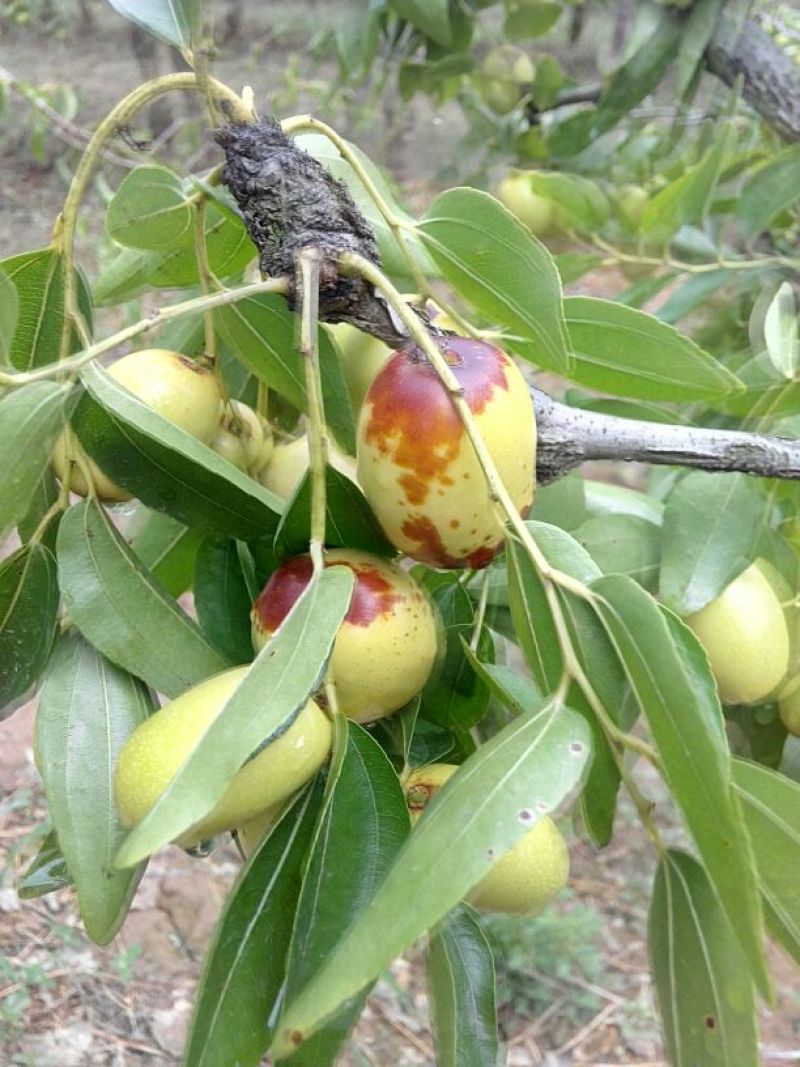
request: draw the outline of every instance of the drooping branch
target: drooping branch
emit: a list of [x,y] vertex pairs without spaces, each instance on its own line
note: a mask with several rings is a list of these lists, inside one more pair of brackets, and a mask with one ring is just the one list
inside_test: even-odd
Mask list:
[[585,461],[598,459],[694,467],[708,471],[739,471],[760,476],[800,480],[800,441],[771,437],[753,433],[662,424],[611,416],[568,406],[556,401],[538,389],[534,390],[538,439],[537,454],[537,478],[541,485],[556,480]]
[[752,20],[746,22],[741,34],[736,33],[724,15],[720,19],[705,54],[706,69],[730,86],[740,74],[743,81],[742,96],[764,120],[783,137],[789,140],[800,140],[800,69],[791,56]]

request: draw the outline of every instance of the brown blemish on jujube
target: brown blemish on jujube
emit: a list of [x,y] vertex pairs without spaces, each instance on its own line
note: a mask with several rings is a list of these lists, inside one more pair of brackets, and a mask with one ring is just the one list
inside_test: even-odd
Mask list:
[[[313,571],[313,565],[309,555],[293,557],[276,570],[266,584],[254,605],[254,615],[261,629],[267,632],[274,632],[283,621],[310,581]],[[356,626],[367,627],[379,616],[391,614],[395,605],[403,599],[402,594],[395,591],[390,581],[375,566],[337,559],[326,561],[326,566],[347,565],[354,573],[356,578],[349,609],[344,621]]]
[[407,805],[410,811],[415,812],[419,812],[423,811],[436,791],[433,786],[425,783],[417,783],[409,788],[406,794]]
[[[400,480],[410,503],[419,504],[424,501],[434,482],[452,486],[447,470],[458,456],[465,436],[461,421],[446,390],[427,361],[416,346],[410,345],[396,352],[374,380],[367,395],[366,441],[410,474]],[[483,411],[497,388],[509,389],[505,369],[507,358],[502,351],[484,342],[465,338],[438,338],[437,343],[451,366],[471,410],[476,414]]]

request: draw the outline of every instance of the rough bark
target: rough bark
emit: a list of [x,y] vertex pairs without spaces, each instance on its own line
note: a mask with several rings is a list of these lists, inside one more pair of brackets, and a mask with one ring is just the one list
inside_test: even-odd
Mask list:
[[706,66],[709,71],[730,86],[740,74],[743,80],[743,97],[783,138],[790,140],[800,140],[800,66],[751,19],[746,22],[742,33],[737,35],[732,31],[729,22],[722,16],[705,53]]
[[538,437],[537,454],[537,477],[540,484],[552,482],[586,461],[599,459],[685,466],[711,471],[739,471],[755,475],[800,480],[800,441],[772,437],[746,432],[698,428],[654,423],[605,415],[564,405],[535,388],[534,393]]

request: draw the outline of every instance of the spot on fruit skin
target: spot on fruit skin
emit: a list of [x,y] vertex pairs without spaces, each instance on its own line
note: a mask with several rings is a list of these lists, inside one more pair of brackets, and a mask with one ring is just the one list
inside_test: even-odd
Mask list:
[[[309,555],[293,557],[285,563],[272,575],[255,602],[254,613],[260,627],[267,632],[275,632],[310,582],[313,572],[313,564]],[[356,580],[349,609],[344,621],[354,626],[367,627],[381,615],[390,614],[395,604],[402,600],[402,595],[392,590],[390,582],[371,565],[359,565],[340,559],[326,561],[326,566],[341,565],[348,566],[356,576]]]
[[[398,351],[374,381],[367,395],[369,414],[365,435],[365,440],[407,473],[398,480],[410,504],[423,504],[435,482],[452,485],[446,471],[459,454],[465,437],[464,428],[448,394],[433,369],[416,346],[410,345]],[[509,358],[496,347],[472,339],[443,337],[436,340],[460,385],[472,412],[479,415],[491,400],[496,388],[509,389],[505,368]],[[418,418],[421,410],[425,410],[425,419]]]
[[435,525],[427,516],[417,515],[405,520],[402,525],[402,533],[418,546],[413,553],[413,558],[437,567],[456,568],[467,566],[477,569],[485,567],[494,557],[501,548],[502,542],[492,547],[487,546],[478,548],[466,557],[456,558],[449,554]]

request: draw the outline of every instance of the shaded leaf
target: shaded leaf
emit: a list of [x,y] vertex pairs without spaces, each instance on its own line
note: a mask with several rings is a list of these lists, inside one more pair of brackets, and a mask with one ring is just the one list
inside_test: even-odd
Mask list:
[[134,519],[125,526],[125,537],[134,553],[157,582],[172,596],[177,598],[192,586],[198,548],[203,538],[202,531],[191,529],[166,514],[152,511],[142,505],[138,505]]
[[285,962],[302,882],[302,873],[323,793],[319,784],[306,788],[273,827],[246,864],[229,894],[209,948],[194,1005],[193,1017],[185,1054],[185,1067],[216,1067],[221,1063],[235,1062],[242,1067],[257,1067],[271,1040],[268,1020],[275,1009],[285,978]]
[[200,626],[213,645],[229,663],[240,664],[251,662],[253,656],[250,617],[252,602],[242,570],[237,542],[231,540],[221,541],[215,538],[206,538],[200,543],[197,553],[193,589],[195,606]]
[[494,962],[490,946],[471,909],[462,905],[431,935],[427,955],[427,976],[437,1064],[441,1067],[492,1067],[498,1061],[498,1049]]
[[59,594],[56,563],[50,551],[38,543],[19,549],[0,563],[0,688],[0,719],[13,710],[38,680],[47,662],[56,633]]
[[436,43],[444,47],[451,47],[453,33],[450,21],[449,6],[449,0],[390,0],[390,5],[398,15]]
[[797,177],[800,166],[800,144],[794,144],[771,156],[751,174],[743,188],[736,207],[736,213],[750,235],[765,229],[772,219],[795,202],[800,194]]
[[0,269],[0,363],[7,363],[17,323],[19,307],[19,300],[17,289],[4,270]]
[[122,872],[112,869],[112,858],[124,834],[117,817],[112,788],[114,769],[120,748],[154,708],[154,699],[143,684],[109,662],[73,630],[59,640],[48,668],[37,711],[36,738],[38,760],[54,830],[76,888],[82,921],[92,941],[107,945],[121,925],[144,866]]
[[16,389],[0,399],[0,453],[3,457],[3,466],[0,472],[0,537],[26,516],[45,471],[56,440],[63,427],[64,420],[78,398],[71,386],[42,381]]
[[610,575],[592,583],[597,596],[596,609],[627,672],[661,758],[665,778],[689,828],[724,911],[728,915],[746,955],[750,972],[758,986],[768,994],[770,982],[763,958],[762,919],[755,878],[755,865],[741,810],[731,790],[729,758],[721,711],[707,660],[693,633],[674,616],[670,615],[630,578]]
[[672,850],[665,853],[657,872],[649,918],[649,951],[668,1055],[673,1064],[701,1064],[705,1067],[758,1067],[759,1061],[753,990],[747,970],[747,964],[704,869],[689,854]]
[[71,619],[89,641],[112,662],[129,671],[172,699],[204,679],[231,665],[211,644],[199,628],[144,568],[98,503],[88,501],[69,508],[60,525],[57,545],[59,577],[66,607]]
[[674,92],[677,97],[682,98],[687,94],[702,61],[705,50],[714,32],[718,17],[724,5],[724,0],[694,0],[684,27],[674,67]]
[[59,846],[55,831],[51,830],[41,845],[39,850],[22,877],[17,887],[18,896],[22,899],[34,899],[65,888],[73,884],[73,880]]

